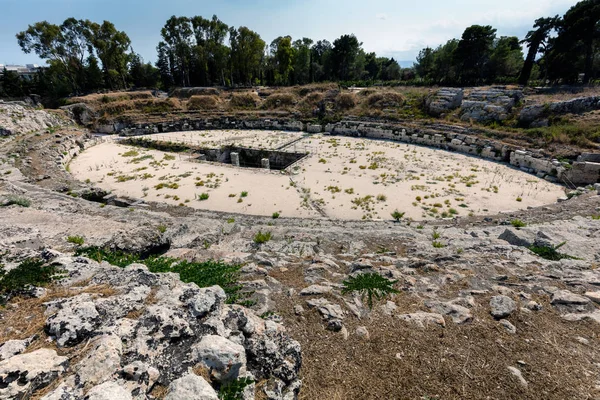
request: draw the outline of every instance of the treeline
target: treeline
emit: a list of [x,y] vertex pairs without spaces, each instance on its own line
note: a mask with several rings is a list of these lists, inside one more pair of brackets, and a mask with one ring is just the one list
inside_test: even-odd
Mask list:
[[343,35],[332,43],[325,40],[314,42],[311,38],[294,39],[289,36],[278,37],[268,45],[262,40],[259,34],[246,27],[230,27],[215,16],[210,20],[198,16],[190,18],[172,16],[161,30],[162,40],[157,47],[158,57],[158,66],[163,86],[200,86],[221,85],[225,86],[248,85],[290,85],[329,81],[378,80],[401,80],[406,73],[410,74],[411,70],[403,71],[398,63],[393,58],[377,57],[375,53],[365,53],[359,40],[353,35]]
[[[202,86],[296,85],[317,82],[333,82],[369,84],[470,85],[500,83],[527,83],[531,80],[554,83],[587,83],[599,78],[600,62],[600,0],[584,0],[569,9],[563,17],[558,16],[536,20],[532,30],[521,40],[516,37],[497,37],[494,27],[474,25],[467,28],[460,39],[453,39],[436,48],[426,48],[421,51],[413,68],[401,68],[396,60],[365,52],[360,41],[353,35],[344,35],[333,41],[280,36],[268,44],[257,33],[246,27],[231,27],[214,16],[210,19],[200,17],[170,17],[161,30],[162,39],[157,48],[157,61],[155,65],[146,62],[134,51],[129,36],[106,20],[101,24],[87,20],[67,19],[60,25],[38,22],[17,34],[18,43],[25,53],[34,53],[48,64],[30,80],[19,79],[14,73],[5,72],[0,79],[0,97],[17,97],[34,93],[54,99],[76,94],[132,88],[158,88],[167,90],[173,87]],[[528,51],[526,56],[521,52],[524,44]]]
[[[600,0],[584,0],[571,7],[563,17],[557,16],[537,19],[532,29],[522,41],[515,37],[496,37],[496,30],[489,26],[474,25],[466,29],[460,39],[454,39],[434,49],[426,48],[419,53],[415,67],[417,75],[429,84],[452,85],[470,85],[500,83],[517,83],[525,85],[532,80],[547,84],[561,84],[587,83],[600,78]],[[520,49],[523,44],[528,50],[526,58]]]

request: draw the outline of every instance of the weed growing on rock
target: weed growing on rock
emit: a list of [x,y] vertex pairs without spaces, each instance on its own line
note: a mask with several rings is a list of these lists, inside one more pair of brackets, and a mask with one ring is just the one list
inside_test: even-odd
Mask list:
[[179,274],[181,281],[186,283],[191,282],[196,284],[200,287],[208,287],[216,285],[220,286],[227,293],[227,303],[238,303],[242,302],[245,296],[241,291],[242,287],[238,283],[241,265],[235,264],[227,264],[220,261],[209,260],[204,262],[195,262],[183,261],[173,258],[158,256],[153,256],[143,259],[138,254],[107,250],[99,247],[88,247],[77,250],[76,255],[82,255],[99,262],[105,261],[113,265],[123,268],[133,263],[140,263],[146,265],[149,271],[155,273],[162,273],[173,272]]
[[387,279],[376,273],[367,273],[348,278],[348,279],[342,282],[343,285],[342,294],[346,294],[354,292],[357,292],[363,297],[363,302],[366,297],[368,307],[372,310],[374,300],[380,301],[391,294],[400,293],[393,287],[397,281],[392,281]]
[[556,261],[563,259],[576,259],[578,258],[556,251],[567,243],[563,242],[556,246],[539,246],[533,245],[527,248],[537,255],[547,260]]
[[253,239],[254,243],[258,244],[262,244],[267,242],[271,240],[272,238],[272,233],[270,232],[264,232],[260,231],[255,234]]
[[280,217],[280,213],[279,212],[275,212],[272,214],[272,218],[275,219],[279,218]]
[[160,233],[165,233],[167,229],[167,226],[163,224],[162,224],[157,227],[157,228]]
[[85,240],[82,236],[68,236],[67,238],[67,242],[80,246],[84,244]]
[[10,196],[12,197],[8,197],[8,198],[5,202],[1,203],[1,205],[6,207],[12,205],[17,205],[23,207],[30,207],[31,203],[32,202],[28,199],[23,197],[15,196]]
[[528,225],[523,221],[519,219],[515,219],[511,221],[511,225],[516,228],[526,227],[524,226]]
[[58,277],[58,269],[54,266],[45,265],[44,261],[34,258],[29,258],[20,263],[17,267],[7,271],[2,263],[2,255],[0,255],[0,304],[4,304],[9,297],[25,290],[30,287],[34,287],[45,286],[49,284]]
[[254,383],[254,381],[247,377],[239,378],[226,383],[227,384],[222,385],[219,391],[218,396],[220,400],[243,400],[244,398],[243,393],[246,387]]

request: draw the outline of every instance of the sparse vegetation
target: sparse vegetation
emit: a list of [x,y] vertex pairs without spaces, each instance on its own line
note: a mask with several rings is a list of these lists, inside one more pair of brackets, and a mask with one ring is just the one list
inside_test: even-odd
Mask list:
[[67,242],[74,244],[78,246],[82,246],[84,244],[85,240],[82,236],[68,236],[67,238]]
[[396,210],[391,213],[392,218],[397,222],[398,222],[404,217],[405,213],[406,212],[401,212],[397,210]]
[[6,201],[0,203],[0,205],[7,207],[7,206],[16,205],[23,207],[30,207],[32,202],[28,199],[24,197],[18,196],[9,196]]
[[376,273],[368,273],[364,274],[360,274],[343,281],[342,295],[354,292],[358,292],[362,296],[363,300],[366,299],[369,309],[373,308],[374,300],[380,301],[389,295],[399,293],[393,286],[398,282],[389,280]]
[[513,227],[518,228],[524,227],[528,225],[523,221],[519,219],[514,219],[510,222]]
[[0,254],[0,304],[4,304],[8,299],[14,295],[19,294],[31,287],[37,287],[46,286],[59,277],[59,270],[54,266],[45,264],[45,262],[36,258],[29,258],[21,262],[13,269],[6,271],[3,261],[3,254]]
[[529,247],[529,250],[542,258],[553,261],[558,261],[562,259],[576,259],[578,258],[556,251],[567,243],[563,242],[556,246],[539,246],[533,245]]
[[270,232],[265,232],[259,231],[254,235],[253,239],[254,243],[258,244],[262,244],[267,242],[271,240],[272,238],[272,233]]

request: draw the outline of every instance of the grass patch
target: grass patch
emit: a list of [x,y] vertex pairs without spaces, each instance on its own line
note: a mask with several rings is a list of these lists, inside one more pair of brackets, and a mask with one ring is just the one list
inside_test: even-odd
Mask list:
[[519,219],[514,219],[510,222],[513,227],[518,228],[524,227],[528,225],[523,221]]
[[84,244],[85,240],[82,236],[68,236],[67,238],[67,242],[80,246],[81,246]]
[[562,253],[558,252],[558,249],[565,245],[566,241],[556,246],[539,246],[533,245],[528,247],[528,249],[540,257],[549,260],[554,261],[558,261],[562,259],[578,259],[578,258]]
[[203,201],[208,200],[209,196],[209,194],[207,193],[203,193],[199,195],[198,198],[199,201]]
[[54,266],[46,265],[42,260],[35,258],[29,258],[20,263],[16,268],[6,271],[2,259],[2,255],[0,255],[0,304],[4,304],[8,298],[25,290],[31,287],[36,287],[45,286],[49,284],[54,280],[58,278],[58,269]]
[[32,202],[28,199],[24,197],[16,196],[11,196],[9,197],[8,197],[7,201],[2,204],[6,207],[12,205],[17,205],[23,207],[30,207]]
[[162,273],[173,272],[179,274],[181,281],[187,283],[192,282],[196,284],[200,287],[208,287],[216,285],[220,286],[227,293],[227,303],[238,303],[242,301],[244,296],[241,292],[242,287],[238,283],[241,265],[237,264],[229,264],[218,261],[211,260],[203,262],[195,262],[183,261],[173,258],[158,256],[153,256],[143,259],[137,254],[118,251],[111,251],[96,247],[88,247],[77,250],[76,255],[85,256],[98,262],[106,261],[111,264],[122,268],[134,263],[140,263],[146,265],[149,271],[155,273]]

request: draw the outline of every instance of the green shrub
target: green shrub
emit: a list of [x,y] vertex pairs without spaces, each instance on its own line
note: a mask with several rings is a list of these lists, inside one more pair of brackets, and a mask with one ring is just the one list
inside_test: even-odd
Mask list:
[[223,288],[227,295],[227,303],[239,303],[244,300],[244,295],[241,291],[242,287],[238,284],[241,265],[235,264],[227,264],[220,261],[209,260],[204,262],[195,262],[183,261],[173,258],[158,256],[152,256],[144,259],[137,254],[118,251],[112,251],[97,247],[79,248],[76,254],[88,257],[98,262],[106,261],[111,264],[122,268],[134,263],[140,263],[146,265],[149,271],[155,273],[164,273],[171,272],[178,273],[182,281],[187,283],[192,282],[196,284],[200,287],[207,287],[217,285]]
[[204,201],[208,199],[209,198],[209,194],[207,193],[203,193],[201,194],[200,194],[198,198],[200,201]]
[[280,217],[280,213],[279,212],[275,212],[272,214],[272,218],[275,219],[279,218]]
[[160,233],[165,233],[167,229],[167,226],[163,224],[162,224],[157,227],[157,228]]
[[395,285],[397,281],[392,281],[387,279],[376,273],[368,273],[366,274],[362,274],[349,278],[343,282],[342,294],[347,294],[353,292],[358,292],[364,300],[366,296],[368,308],[373,309],[373,303],[374,299],[380,301],[390,294],[399,293],[393,286]]
[[254,243],[258,244],[262,244],[267,242],[271,240],[272,238],[272,233],[270,232],[265,232],[259,231],[254,235],[253,239]]
[[578,258],[556,251],[567,243],[563,242],[556,246],[539,246],[533,245],[528,247],[528,249],[537,255],[547,260],[556,261],[563,259],[576,259]]
[[523,221],[519,219],[514,219],[511,221],[511,225],[516,228],[519,228],[527,226],[527,224]]
[[398,222],[404,217],[405,213],[406,212],[400,212],[397,210],[395,210],[395,211],[391,213],[392,218],[397,222]]
[[444,248],[447,246],[445,245],[441,242],[437,241],[433,241],[432,244],[434,248]]
[[244,198],[248,196],[248,192],[246,191],[242,191],[240,195],[240,197]]
[[82,236],[68,236],[67,238],[67,242],[80,246],[84,244],[85,240]]
[[441,234],[436,230],[434,230],[432,234],[432,239],[435,240],[439,239],[441,236]]
[[31,203],[32,202],[28,199],[23,197],[17,196],[10,196],[4,204],[4,206],[17,205],[23,207],[30,207]]
[[46,265],[42,260],[35,258],[29,258],[20,263],[17,267],[7,271],[2,263],[2,255],[0,255],[0,303],[5,302],[7,298],[24,290],[32,286],[34,287],[45,286],[49,284],[58,277],[58,269],[54,266]]
[[219,391],[218,396],[220,400],[243,400],[244,398],[243,393],[246,387],[254,383],[254,381],[247,377],[239,378],[228,382],[221,386]]

